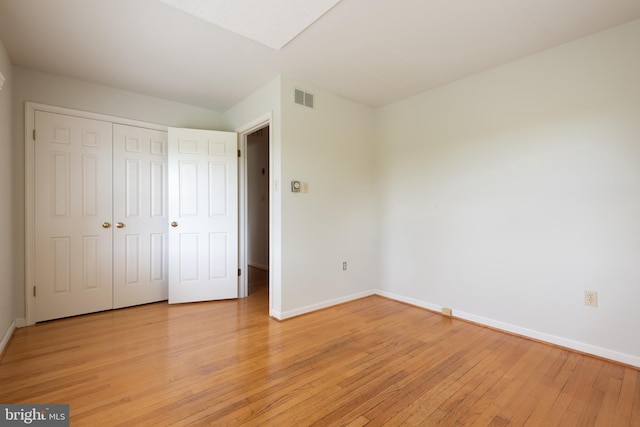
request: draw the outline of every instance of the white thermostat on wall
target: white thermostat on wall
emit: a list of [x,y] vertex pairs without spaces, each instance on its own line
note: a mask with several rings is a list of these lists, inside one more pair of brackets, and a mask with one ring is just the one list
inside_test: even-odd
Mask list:
[[294,192],[300,192],[301,190],[301,185],[300,181],[291,181],[291,191]]

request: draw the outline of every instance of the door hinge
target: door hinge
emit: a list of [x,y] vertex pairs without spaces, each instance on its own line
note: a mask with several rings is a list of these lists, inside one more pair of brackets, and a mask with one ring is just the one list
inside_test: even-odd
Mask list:
[[33,290],[33,296],[36,297],[36,288],[34,285]]
[[237,153],[238,157],[241,157],[241,150],[237,150]]
[[239,267],[238,272],[238,276],[241,276],[241,270]]
[[36,131],[37,130],[33,129],[33,134],[32,132],[33,138],[34,142],[36,139]]

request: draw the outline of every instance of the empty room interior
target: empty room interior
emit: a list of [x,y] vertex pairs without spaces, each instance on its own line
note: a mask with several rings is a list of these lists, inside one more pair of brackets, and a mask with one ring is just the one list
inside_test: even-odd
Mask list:
[[0,329],[0,405],[68,405],[70,425],[419,425],[640,426],[640,99],[640,2],[633,0],[489,0],[485,1],[257,0],[0,0]]

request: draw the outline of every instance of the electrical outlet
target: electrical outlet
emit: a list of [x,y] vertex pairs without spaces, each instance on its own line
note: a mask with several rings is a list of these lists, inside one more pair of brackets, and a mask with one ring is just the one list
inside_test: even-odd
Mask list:
[[342,268],[345,272],[347,269],[347,263],[345,260],[342,264]]
[[598,305],[598,293],[595,291],[590,291],[586,290],[584,294],[584,301],[585,305],[595,307],[599,306]]

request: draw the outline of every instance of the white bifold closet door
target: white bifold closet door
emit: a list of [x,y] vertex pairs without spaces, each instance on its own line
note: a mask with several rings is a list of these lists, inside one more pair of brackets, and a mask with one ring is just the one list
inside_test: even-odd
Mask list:
[[35,117],[36,142],[35,149],[35,249],[36,321],[40,321],[103,310],[112,308],[112,166],[112,123],[37,111]]
[[234,298],[238,296],[237,133],[172,128],[169,133],[151,129],[42,111],[35,111],[35,258],[36,322],[157,301],[186,302]]
[[167,283],[168,279],[167,246],[168,242],[167,223],[167,132],[119,124],[113,124],[113,218],[114,222],[113,237],[113,308],[118,308],[164,300],[168,297]]

